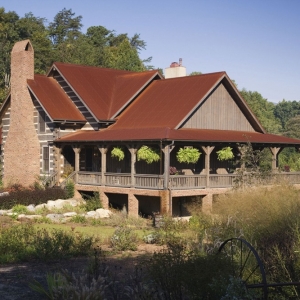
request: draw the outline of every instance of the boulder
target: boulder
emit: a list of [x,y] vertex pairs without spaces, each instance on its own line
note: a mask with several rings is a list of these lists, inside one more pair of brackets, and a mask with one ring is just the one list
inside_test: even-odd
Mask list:
[[30,212],[34,212],[35,210],[35,206],[32,204],[31,204],[27,206],[27,210]]
[[49,214],[45,216],[50,219],[52,222],[57,223],[58,223],[62,221],[64,217],[63,214]]
[[106,209],[100,208],[101,209],[97,209],[96,212],[100,219],[101,218],[108,218],[110,217],[112,213],[111,211]]
[[62,215],[65,217],[72,217],[77,215],[77,213],[75,212],[67,212]]

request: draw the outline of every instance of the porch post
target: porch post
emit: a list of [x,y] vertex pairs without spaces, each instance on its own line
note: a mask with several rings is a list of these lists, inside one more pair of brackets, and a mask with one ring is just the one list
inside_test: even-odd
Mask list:
[[269,148],[272,154],[272,170],[273,172],[277,170],[278,168],[278,163],[277,165],[278,159],[277,161],[278,155],[282,149],[281,147],[271,147]]
[[[161,208],[166,207],[168,207],[168,212],[171,216],[172,214],[172,198],[171,189],[172,187],[169,181],[170,179],[170,153],[174,148],[176,146],[172,145],[167,145],[163,148],[164,156],[164,190],[169,190],[168,194],[167,192],[168,197],[166,197],[166,193],[162,193],[160,199],[161,197]],[[167,204],[166,202],[168,201],[169,203]]]
[[131,187],[135,187],[135,182],[136,166],[136,158],[137,148],[133,145],[127,145],[127,147],[129,150],[131,154]]
[[209,178],[210,176],[209,177],[210,167],[210,155],[212,151],[213,151],[215,147],[214,146],[210,146],[204,147],[206,146],[201,146],[201,147],[205,154],[205,162],[206,178],[206,187],[209,187]]
[[237,147],[238,150],[241,156],[241,160],[242,162],[240,168],[244,170],[245,168],[245,161],[243,160],[244,152],[245,152],[244,148],[239,146],[240,147]]
[[78,172],[80,168],[80,157],[81,147],[76,146],[72,146],[73,150],[75,153],[75,163],[76,179],[76,184],[78,181]]
[[106,156],[108,149],[106,146],[105,146],[98,147],[99,150],[101,154],[101,185],[104,186],[105,186],[106,180],[105,175],[107,166],[106,164],[107,160],[106,162]]
[[57,172],[56,183],[57,185],[60,181],[61,175],[61,158],[62,148],[59,146],[57,146],[53,145],[54,157],[54,163],[55,171]]

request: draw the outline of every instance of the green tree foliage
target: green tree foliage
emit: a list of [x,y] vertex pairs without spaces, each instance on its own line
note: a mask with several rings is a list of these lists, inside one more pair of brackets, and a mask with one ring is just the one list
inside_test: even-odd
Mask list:
[[104,50],[103,65],[104,67],[123,70],[140,71],[144,71],[145,67],[142,61],[139,57],[137,50],[131,46],[129,39],[125,39],[117,46],[106,47]]
[[275,104],[272,103],[267,101],[267,99],[263,98],[261,94],[257,92],[248,91],[244,89],[240,92],[240,93],[251,109],[255,115],[261,123],[265,130],[270,133],[279,133],[281,130],[281,125],[279,121],[275,118],[274,114]]
[[75,18],[75,13],[73,13],[71,9],[67,9],[65,8],[57,14],[54,18],[54,21],[50,23],[48,28],[50,37],[54,46],[60,45],[61,44],[67,40],[73,40],[77,38],[81,34],[82,22],[81,24],[82,16],[76,16]]
[[300,139],[300,115],[298,115],[288,120],[285,125],[285,130],[284,135],[289,137],[296,138]]
[[154,68],[146,64],[151,63],[151,57],[144,60],[140,59],[139,52],[146,48],[146,42],[140,38],[139,33],[130,38],[126,33],[116,34],[115,30],[110,30],[102,26],[93,26],[87,29],[86,34],[82,33],[82,16],[78,16],[70,9],[65,8],[56,14],[53,21],[46,25],[46,19],[34,16],[30,11],[21,18],[13,11],[6,12],[4,7],[0,8],[0,104],[8,94],[9,88],[10,62],[10,56],[12,48],[17,41],[28,39],[32,42],[35,53],[35,73],[45,74],[54,61],[122,69],[124,70],[141,71]]
[[282,128],[284,129],[287,121],[291,118],[295,117],[296,115],[300,115],[300,103],[297,101],[290,101],[282,100],[281,102],[277,103],[274,110],[274,114],[275,116],[281,123]]

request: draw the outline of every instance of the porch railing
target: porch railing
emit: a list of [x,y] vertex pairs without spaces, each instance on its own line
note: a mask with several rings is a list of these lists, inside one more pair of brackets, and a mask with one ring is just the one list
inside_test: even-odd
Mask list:
[[[134,174],[134,183],[131,182],[131,173],[105,173],[105,178],[102,178],[101,172],[86,172],[80,171],[72,176],[76,183],[84,185],[100,185],[118,187],[130,187],[150,189],[164,189],[164,175],[146,174]],[[186,189],[222,188],[227,187],[233,187],[240,178],[238,174],[209,174],[208,186],[207,183],[207,175],[196,175],[171,175],[169,178],[169,182],[168,187],[175,190]],[[290,172],[284,173],[278,173],[272,174],[264,181],[267,185],[278,181],[285,181],[291,184],[300,184],[300,172]],[[246,175],[244,175],[243,179],[248,180]],[[253,182],[257,180],[255,178]]]

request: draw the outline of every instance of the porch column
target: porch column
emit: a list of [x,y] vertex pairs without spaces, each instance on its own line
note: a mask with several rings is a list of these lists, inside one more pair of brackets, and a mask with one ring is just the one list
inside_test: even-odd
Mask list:
[[78,181],[78,174],[80,167],[80,157],[81,147],[76,146],[72,146],[73,150],[75,154],[75,171],[77,172],[76,175],[76,184]]
[[127,147],[131,155],[131,187],[135,187],[135,182],[136,166],[136,158],[137,148],[133,145],[127,145]]
[[99,194],[101,203],[104,209],[109,209],[109,201],[108,197],[103,191],[99,190]]
[[106,146],[101,146],[103,147],[98,147],[99,150],[101,154],[101,185],[104,186],[105,186],[106,180],[105,176],[106,170],[106,165],[107,159],[106,161],[106,156],[108,149]]
[[164,153],[164,189],[168,189],[169,187],[169,183],[170,165],[170,154],[172,150],[173,150],[175,146],[171,145],[166,145],[162,150]]
[[277,170],[278,168],[278,167],[277,161],[278,155],[282,149],[281,147],[271,147],[269,148],[272,154],[272,170],[273,172]]
[[214,146],[210,146],[204,147],[206,146],[201,146],[201,147],[205,154],[205,162],[206,178],[206,187],[209,187],[209,180],[210,164],[210,155],[212,151],[213,151],[215,147]]
[[209,194],[205,195],[202,199],[202,212],[208,214],[210,214],[212,211],[213,195],[214,194]]
[[54,163],[55,171],[57,172],[56,183],[57,185],[60,181],[61,177],[61,160],[62,148],[54,145],[53,147],[54,155]]
[[134,194],[130,193],[128,195],[128,215],[138,217],[138,214],[139,204],[138,200]]
[[240,168],[244,170],[245,168],[245,162],[243,158],[245,151],[244,147],[238,146],[240,147],[237,147],[238,150],[241,156],[241,164]]

